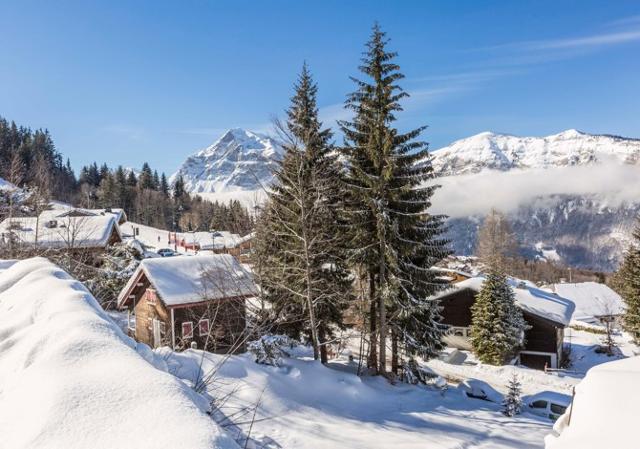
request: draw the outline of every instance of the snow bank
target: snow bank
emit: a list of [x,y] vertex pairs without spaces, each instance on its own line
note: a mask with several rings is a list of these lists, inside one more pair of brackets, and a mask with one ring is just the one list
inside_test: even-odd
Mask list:
[[198,449],[212,448],[237,449],[237,445],[206,414],[207,402],[176,378],[155,368],[143,358],[160,365],[148,347],[137,344],[124,334],[102,310],[84,286],[45,258],[35,258],[17,262],[0,273],[0,449],[75,448],[109,449],[122,448],[179,448]]
[[[214,372],[213,381],[206,390],[220,399],[215,417],[229,424],[229,418],[245,424],[226,427],[243,446],[249,436],[248,448],[333,449],[338,448],[361,449],[393,448],[412,449],[459,449],[463,447],[481,449],[536,449],[542,447],[544,437],[552,427],[548,420],[527,414],[512,418],[502,416],[500,404],[466,397],[457,388],[445,391],[399,383],[392,385],[378,377],[360,377],[355,374],[357,364],[344,358],[332,360],[327,367],[309,359],[310,350],[293,349],[294,357],[286,358],[280,367],[256,364],[251,354],[233,355],[229,357],[193,350],[173,354],[166,348],[156,349],[171,367],[170,371],[189,382],[195,383]],[[257,412],[252,425],[253,408],[257,403]]]
[[638,404],[640,400],[640,393],[638,389],[638,381],[640,377],[640,356],[599,365],[590,370],[583,381],[576,386],[572,409],[564,414],[554,426],[555,433],[546,437],[545,441],[547,449],[568,449],[601,448],[631,449],[638,447]]

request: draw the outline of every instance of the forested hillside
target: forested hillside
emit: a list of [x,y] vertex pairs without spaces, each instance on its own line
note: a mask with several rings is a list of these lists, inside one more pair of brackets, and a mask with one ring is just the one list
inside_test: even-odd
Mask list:
[[[39,197],[49,200],[57,200],[88,208],[122,207],[131,221],[164,229],[181,231],[186,230],[202,231],[211,229],[226,230],[243,235],[249,232],[253,225],[249,212],[236,200],[226,204],[204,200],[185,191],[183,179],[179,176],[171,186],[165,174],[160,174],[145,162],[138,175],[132,170],[120,166],[113,168],[95,163],[82,168],[77,179],[68,158],[64,163],[62,154],[57,150],[51,136],[47,130],[32,130],[0,117],[0,177],[19,187],[23,187],[30,191],[37,191]],[[2,219],[7,211],[2,211]]]

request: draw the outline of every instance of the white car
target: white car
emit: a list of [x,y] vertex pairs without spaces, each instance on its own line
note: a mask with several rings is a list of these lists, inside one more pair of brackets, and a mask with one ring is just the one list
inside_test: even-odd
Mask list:
[[527,404],[529,412],[555,421],[565,412],[571,403],[571,397],[567,395],[549,391],[545,391],[525,398],[525,403]]

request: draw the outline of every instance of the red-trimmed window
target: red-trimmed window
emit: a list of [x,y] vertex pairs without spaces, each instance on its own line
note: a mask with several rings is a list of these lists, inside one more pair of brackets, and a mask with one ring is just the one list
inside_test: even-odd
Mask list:
[[207,336],[209,333],[209,319],[203,319],[198,322],[199,329],[199,335],[200,337]]
[[183,322],[182,325],[182,337],[185,339],[189,339],[193,338],[193,322],[189,321],[187,322]]

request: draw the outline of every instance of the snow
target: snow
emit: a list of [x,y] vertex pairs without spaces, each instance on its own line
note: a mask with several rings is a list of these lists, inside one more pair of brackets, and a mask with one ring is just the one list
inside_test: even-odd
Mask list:
[[553,285],[551,289],[559,295],[572,301],[575,306],[575,310],[572,316],[573,320],[583,321],[589,323],[598,323],[597,317],[611,315],[621,315],[624,311],[624,302],[620,296],[605,284],[594,282],[584,282],[582,283],[561,283]]
[[536,250],[541,254],[541,258],[545,260],[550,261],[557,262],[561,260],[561,258],[556,249],[552,247],[541,242],[537,242],[535,245]]
[[201,255],[146,259],[142,260],[135,272],[121,293],[118,299],[118,303],[121,307],[127,299],[127,295],[131,286],[137,281],[138,274],[143,271],[164,303],[169,306],[202,302],[208,300],[241,296],[252,296],[256,294],[256,288],[252,276],[238,261],[235,257],[227,254],[199,254]]
[[281,150],[276,141],[269,137],[258,133],[236,128],[226,132],[211,146],[188,157],[175,174],[171,176],[170,182],[174,182],[179,174],[183,176],[186,190],[194,193],[217,192],[257,191],[268,185],[273,178],[273,171],[281,155]]
[[64,217],[70,214],[77,213],[89,215],[104,215],[108,216],[111,215],[115,216],[118,222],[126,221],[126,214],[123,208],[80,208],[67,203],[55,201],[51,201],[50,205],[53,210],[42,212],[46,214],[52,214],[52,218],[59,217]]
[[585,378],[576,388],[572,407],[558,420],[554,429],[558,434],[549,435],[545,440],[547,449],[567,449],[602,448],[630,449],[638,447],[637,427],[638,423],[638,405],[640,401],[640,391],[637,386],[640,378],[640,356],[607,363],[592,368],[587,374]]
[[42,449],[46,448],[91,449],[145,448],[157,449],[182,447],[192,449],[239,449],[232,439],[207,416],[208,402],[176,378],[152,365],[162,368],[161,359],[156,358],[147,346],[135,343],[106,315],[85,287],[46,259],[35,258],[16,262],[0,273],[0,447],[8,449]]
[[[28,217],[7,218],[0,225],[0,232],[5,240],[12,234],[22,243],[35,244],[36,238],[36,223],[38,229],[37,244],[42,247],[55,248],[90,248],[106,246],[113,231],[120,233],[115,215],[69,217],[60,217],[51,211],[46,211],[41,214],[40,218]],[[56,227],[48,227],[48,223],[51,219],[56,221]]]
[[[574,307],[572,302],[558,295],[539,289],[529,282],[511,279],[510,283],[515,295],[515,302],[519,308],[534,315],[539,316],[564,325],[568,325],[571,319]],[[449,288],[434,297],[441,298],[448,296],[457,291],[469,289],[479,293],[484,282],[485,278],[481,276],[477,276],[454,284]]]
[[574,130],[568,130],[558,134],[544,137],[523,137],[485,132],[454,142],[448,146],[433,152],[433,167],[440,176],[458,175],[468,173],[476,173],[483,170],[538,169],[546,169],[551,167],[583,165],[613,160],[623,163],[638,163],[640,159],[640,140],[601,135],[593,135]]
[[[173,354],[166,347],[156,351],[168,362],[170,371],[193,384],[215,369],[214,381],[206,388],[210,395],[222,397],[229,392],[234,392],[221,403],[215,419],[228,425],[231,419],[248,424],[226,427],[243,446],[248,433],[254,404],[258,404],[256,418],[251,430],[248,448],[317,449],[336,448],[371,449],[396,447],[406,449],[483,448],[487,449],[520,448],[541,448],[544,436],[550,431],[551,421],[528,414],[509,418],[502,415],[500,405],[467,397],[455,387],[444,391],[427,387],[402,384],[391,385],[381,378],[357,377],[355,367],[343,357],[333,361],[326,367],[309,359],[308,352],[293,351],[296,357],[285,359],[283,366],[277,367],[255,364],[250,354],[227,357],[193,350]],[[240,412],[245,408],[250,408],[246,414]]]
[[[227,231],[215,231],[215,237],[212,236],[212,232],[198,231],[200,232],[179,232],[175,233],[178,241],[184,240],[187,245],[196,244],[202,250],[210,250],[214,244],[216,250],[227,248],[233,248],[253,237],[253,233],[243,236]],[[173,237],[173,232],[131,222],[121,224],[120,228],[126,237],[134,237],[134,229],[139,231],[135,238],[140,241],[146,246],[157,249],[168,247],[174,250],[174,243],[169,241],[169,236]],[[178,244],[177,252],[190,253]],[[192,254],[194,250],[190,250]]]

